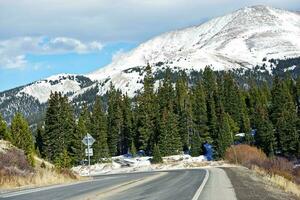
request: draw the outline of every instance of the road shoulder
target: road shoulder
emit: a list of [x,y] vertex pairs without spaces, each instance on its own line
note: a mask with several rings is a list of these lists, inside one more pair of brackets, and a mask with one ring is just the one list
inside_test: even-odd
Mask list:
[[246,168],[242,167],[234,167],[230,168],[223,168],[221,169],[225,170],[227,175],[230,179],[236,193],[237,199],[246,200],[260,199],[267,200],[297,200],[297,198],[291,195],[286,193],[282,190],[277,187],[272,185],[266,181],[262,179],[259,175],[252,171]]
[[209,168],[209,178],[206,184],[203,189],[199,199],[204,200],[235,200],[237,199],[232,185],[230,180],[227,176],[224,170],[219,168]]

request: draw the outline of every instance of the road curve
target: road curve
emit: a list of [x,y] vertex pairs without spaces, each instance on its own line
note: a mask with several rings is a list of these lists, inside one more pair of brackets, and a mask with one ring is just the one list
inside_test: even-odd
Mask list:
[[103,199],[116,200],[125,200],[123,199],[138,200],[142,199],[145,200],[192,200],[200,186],[202,184],[206,174],[206,170],[199,169],[195,170],[183,170],[169,171],[166,175],[161,177],[158,179],[151,181],[147,183],[141,184],[135,187],[122,192],[113,194]]
[[[93,181],[82,182],[70,185],[49,187],[23,191],[0,194],[0,200],[4,199],[7,200],[26,200],[30,199],[35,200],[61,200],[70,199],[74,200],[89,199],[98,200],[96,199],[123,200],[137,200],[141,199],[146,200],[165,200],[169,199],[176,200],[195,200],[216,199],[210,194],[215,193],[219,193],[221,198],[220,188],[215,188],[210,184],[216,184],[217,181],[228,181],[226,174],[221,171],[211,170],[201,169],[191,169],[187,170],[176,170],[161,172],[154,172],[136,173],[112,175],[94,177]],[[225,194],[230,198],[235,196],[233,189]],[[225,186],[220,183],[221,188]],[[207,180],[208,187],[205,185]],[[208,175],[212,173],[214,175]]]

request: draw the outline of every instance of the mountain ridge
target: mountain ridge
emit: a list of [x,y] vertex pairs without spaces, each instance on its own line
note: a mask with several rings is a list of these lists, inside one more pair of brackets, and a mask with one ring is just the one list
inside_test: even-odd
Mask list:
[[[105,95],[111,84],[133,98],[143,86],[144,70],[147,64],[151,64],[153,74],[157,74],[169,67],[174,72],[183,70],[189,73],[203,70],[207,65],[217,71],[228,70],[253,70],[272,74],[280,60],[286,60],[300,57],[300,13],[265,6],[259,5],[240,9],[226,15],[215,18],[201,24],[161,34],[141,44],[129,52],[122,54],[108,65],[100,69],[85,75],[67,74],[60,74],[6,91],[0,93],[0,111],[7,119],[15,112],[37,112],[44,108],[51,91],[58,91],[67,96],[76,104],[81,104],[77,101],[92,101],[84,97],[88,92],[94,95]],[[281,71],[300,72],[300,63],[297,59],[292,61],[293,65],[280,67]],[[155,80],[157,86],[159,80]],[[38,107],[33,110],[32,106]]]

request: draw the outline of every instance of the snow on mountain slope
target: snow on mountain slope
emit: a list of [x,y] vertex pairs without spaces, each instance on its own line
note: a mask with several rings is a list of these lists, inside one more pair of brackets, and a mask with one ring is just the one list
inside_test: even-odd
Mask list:
[[128,53],[122,55],[107,66],[87,75],[92,79],[102,82],[109,77],[111,79],[103,86],[107,88],[111,81],[116,87],[133,95],[133,90],[141,88],[141,84],[137,83],[138,74],[124,72],[130,68],[141,67],[146,66],[148,62],[153,68],[153,72],[167,66],[171,68],[202,70],[207,64],[216,70],[226,70],[238,68],[251,68],[264,63],[263,59],[279,59],[300,56],[300,15],[295,12],[291,12],[264,6],[253,6],[244,8],[227,15],[213,19],[201,25],[166,33],[156,37],[140,45],[135,49]]
[[28,86],[25,87],[17,93],[17,96],[21,96],[25,94],[26,94],[33,97],[39,101],[41,103],[46,103],[49,98],[50,94],[55,91],[60,92],[64,95],[68,95],[69,96],[77,92],[79,92],[83,89],[82,84],[82,80],[79,78],[84,76],[65,74],[58,74],[60,75],[55,75],[48,78],[44,80],[37,81]]
[[[142,82],[144,74],[144,67],[149,63],[152,67],[154,73],[167,67],[169,67],[173,70],[185,69],[190,70],[200,70],[209,65],[216,70],[227,70],[239,68],[252,68],[257,65],[261,65],[270,59],[282,59],[296,57],[300,57],[300,14],[295,12],[291,12],[264,6],[253,6],[244,8],[224,16],[213,19],[201,25],[187,28],[166,33],[156,37],[140,45],[130,52],[121,55],[110,64],[105,67],[100,69],[85,76],[63,74],[50,77],[47,79],[35,82],[22,88],[17,92],[17,96],[29,95],[41,103],[45,103],[49,97],[51,91],[57,91],[67,95],[72,99],[84,94],[90,90],[97,90],[99,95],[105,94],[109,88],[111,83],[118,89],[132,97],[138,90],[142,88]],[[0,103],[8,98],[5,93],[0,94]],[[268,70],[271,70],[268,64]]]

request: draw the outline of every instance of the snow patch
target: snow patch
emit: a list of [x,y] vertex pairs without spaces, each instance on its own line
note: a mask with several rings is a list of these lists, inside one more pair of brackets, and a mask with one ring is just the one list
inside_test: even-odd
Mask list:
[[100,163],[92,165],[89,171],[88,166],[80,166],[74,167],[71,169],[82,176],[93,175],[123,173],[138,172],[147,171],[162,170],[179,169],[199,167],[207,165],[205,156],[193,157],[189,155],[179,155],[163,157],[164,164],[151,164],[150,160],[153,157],[139,157],[131,158],[121,155],[123,156],[112,157],[112,163]]

